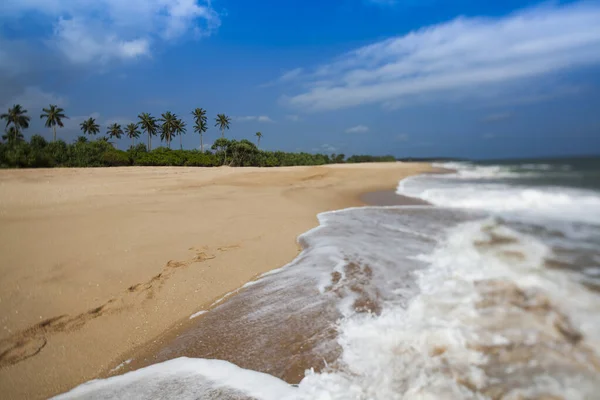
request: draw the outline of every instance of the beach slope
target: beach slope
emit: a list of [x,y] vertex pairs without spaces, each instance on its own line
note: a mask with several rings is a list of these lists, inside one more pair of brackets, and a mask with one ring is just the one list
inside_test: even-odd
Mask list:
[[428,164],[385,163],[263,169],[255,168],[140,168],[21,170],[0,171],[0,386],[4,398],[43,398],[63,392],[119,364],[124,355],[147,343],[220,297],[265,272],[288,263],[298,254],[297,236],[317,225],[316,214],[325,211],[362,205],[361,195],[367,192],[394,189],[401,178],[433,170]]

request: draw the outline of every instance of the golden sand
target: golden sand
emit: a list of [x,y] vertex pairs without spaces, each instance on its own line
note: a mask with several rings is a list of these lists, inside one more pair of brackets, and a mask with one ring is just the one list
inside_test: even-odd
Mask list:
[[393,189],[403,177],[432,170],[428,164],[391,163],[266,169],[252,168],[140,168],[21,170],[0,171],[0,392],[3,398],[43,398],[63,392],[119,364],[123,356],[151,342],[161,334],[180,325],[204,305],[241,286],[258,275],[287,263],[298,253],[297,236],[316,225],[318,212],[361,205],[361,193]]

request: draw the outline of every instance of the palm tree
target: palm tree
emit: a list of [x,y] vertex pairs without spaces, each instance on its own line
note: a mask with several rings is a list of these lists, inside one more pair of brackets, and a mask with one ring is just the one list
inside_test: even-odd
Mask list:
[[141,134],[139,127],[137,123],[131,123],[126,126],[125,131],[126,136],[132,140],[132,144],[131,147],[133,148],[135,144],[135,139],[139,137]]
[[50,105],[47,109],[45,108],[43,109],[44,113],[40,115],[40,119],[46,119],[45,126],[48,128],[53,127],[53,141],[56,141],[56,127],[57,125],[62,128],[64,125],[61,119],[69,119],[64,113],[64,109],[61,108],[55,105]]
[[142,130],[146,132],[148,136],[148,151],[152,151],[151,141],[151,137],[157,135],[158,125],[156,119],[148,113],[143,113],[138,115],[138,119],[140,120],[139,125],[141,126]]
[[260,141],[263,136],[264,135],[260,132],[258,132],[254,135],[257,137],[257,147],[260,147]]
[[200,145],[201,152],[204,152],[203,147],[203,133],[207,131],[208,128],[207,123],[206,111],[201,108],[196,108],[192,113],[195,119],[194,131],[200,135]]
[[222,138],[224,138],[224,130],[230,128],[231,119],[227,116],[224,114],[218,114],[216,120],[216,122],[215,126],[220,128],[222,134]]
[[84,134],[95,135],[99,133],[100,131],[100,126],[96,123],[95,119],[90,117],[90,118],[84,121],[80,124],[80,128]]
[[12,106],[14,107],[8,109],[8,112],[0,115],[0,119],[6,120],[5,131],[9,128],[10,124],[15,129],[7,131],[8,138],[14,137],[14,140],[18,140],[20,134],[22,130],[29,127],[30,117],[26,115],[27,111],[23,109],[21,105],[17,104]]
[[180,119],[176,119],[175,122],[174,129],[174,133],[180,137],[180,148],[182,151],[182,135],[186,133],[186,126],[185,122]]
[[169,111],[162,114],[159,120],[162,123],[160,128],[161,130],[161,137],[160,135],[161,141],[165,140],[169,149],[170,149],[171,141],[175,131],[177,116]]
[[24,137],[22,133],[19,131],[13,126],[11,126],[2,137],[2,140],[4,140],[11,144],[15,144],[24,141]]
[[114,136],[115,138],[120,139],[123,134],[123,131],[120,124],[116,123],[112,123],[114,124],[109,125],[107,131],[107,133],[108,137],[112,139]]

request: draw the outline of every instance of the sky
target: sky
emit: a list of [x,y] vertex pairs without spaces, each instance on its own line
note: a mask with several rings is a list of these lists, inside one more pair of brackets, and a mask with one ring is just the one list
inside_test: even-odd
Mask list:
[[[198,106],[207,109],[211,127],[203,140],[210,145],[220,134],[213,122],[217,113],[225,113],[233,119],[227,138],[255,140],[254,133],[262,131],[261,148],[272,150],[421,157],[438,156],[480,158],[530,157],[600,153],[600,1],[587,1],[383,0],[265,0],[258,2],[236,0],[5,0],[0,3],[0,107],[3,111],[14,104],[22,104],[29,112],[33,121],[25,136],[37,134],[52,138],[38,116],[50,103],[63,107],[70,118],[57,135],[70,143],[80,135],[79,124],[90,116],[96,118],[105,133],[108,123],[132,123],[142,111],[157,115],[170,110],[186,121],[189,129],[183,140],[183,148],[199,148],[200,138],[192,129],[191,111]],[[123,138],[116,146],[125,150],[131,141]]]

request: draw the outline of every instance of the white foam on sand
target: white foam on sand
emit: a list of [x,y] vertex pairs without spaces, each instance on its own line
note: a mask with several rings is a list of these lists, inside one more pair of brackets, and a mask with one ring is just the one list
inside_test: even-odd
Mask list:
[[[545,322],[528,325],[533,318],[526,307],[520,308],[510,303],[497,302],[482,308],[481,282],[500,282],[512,293],[536,293],[531,299],[543,305],[540,310],[550,310],[567,315],[589,349],[596,351],[600,348],[600,305],[595,294],[588,292],[562,272],[544,268],[543,262],[552,250],[534,237],[515,231],[493,218],[482,219],[480,214],[449,209],[423,207],[419,208],[363,208],[320,214],[321,226],[300,237],[307,247],[292,264],[258,278],[270,288],[283,291],[302,280],[313,282],[321,296],[329,296],[336,301],[342,318],[337,323],[337,344],[343,349],[339,361],[320,373],[308,372],[297,388],[269,375],[240,368],[226,361],[180,358],[110,379],[89,382],[57,398],[126,399],[211,399],[306,400],[485,399],[486,388],[508,382],[508,388],[502,388],[504,398],[513,399],[546,395],[572,399],[592,399],[600,390],[600,385],[577,347],[570,348],[566,356],[553,357],[538,351],[562,340],[556,329],[546,330]],[[531,363],[496,361],[484,349],[505,346],[508,353],[512,345],[517,349],[532,349]],[[381,306],[381,313],[360,312],[354,308],[354,301],[360,292]],[[260,320],[262,310],[256,310],[249,318]],[[551,365],[551,374],[543,367]],[[302,298],[309,305],[311,298]]]
[[198,312],[197,312],[193,314],[189,317],[190,320],[200,316],[201,315],[202,315],[208,312],[209,311],[203,310]]
[[182,400],[242,398],[244,396],[264,400],[278,400],[292,397],[295,388],[283,381],[272,376],[240,368],[226,361],[183,358],[179,358],[122,375],[104,380],[95,380],[82,385],[65,394],[55,397],[56,400],[79,399],[160,399],[165,398]]

